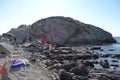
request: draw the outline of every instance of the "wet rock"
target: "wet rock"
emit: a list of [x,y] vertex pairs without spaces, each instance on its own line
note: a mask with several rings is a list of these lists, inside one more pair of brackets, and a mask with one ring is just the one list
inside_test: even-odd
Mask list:
[[100,65],[104,68],[110,68],[110,64],[109,64],[108,60],[103,60],[105,61],[100,61]]
[[111,66],[115,67],[119,67],[119,65],[117,64],[111,64]]
[[85,60],[86,59],[91,59],[92,56],[89,54],[77,54],[73,56],[73,60],[77,60],[81,59]]
[[98,80],[111,80],[111,79],[105,76],[102,76],[102,75],[98,77]]
[[87,76],[89,73],[88,69],[83,65],[79,65],[79,66],[74,67],[70,69],[70,72],[74,73],[76,75],[83,76]]
[[89,49],[91,50],[100,50],[102,48],[100,47],[95,46],[91,48]]
[[115,49],[110,49],[107,51],[115,51]]
[[94,65],[93,62],[87,61],[85,61],[83,62],[86,67],[92,67],[93,69]]
[[93,61],[94,64],[99,64],[99,62],[97,61]]
[[72,63],[64,64],[63,63],[62,68],[66,70],[66,71],[70,71],[71,68],[77,66],[77,63],[73,62]]
[[120,76],[118,75],[106,73],[107,74],[102,75],[98,77],[98,80],[120,80]]
[[112,60],[112,62],[120,62],[117,60]]
[[106,58],[111,56],[113,54],[102,54],[100,57]]
[[64,55],[64,59],[67,60],[71,61],[73,57],[73,55]]
[[74,76],[72,74],[68,72],[63,69],[59,70],[59,74],[58,72],[60,79],[61,80],[72,80],[72,76]]
[[113,58],[119,58],[120,60],[120,54],[114,54],[110,57]]
[[71,51],[65,50],[61,50],[61,54],[67,54],[71,53]]
[[72,78],[72,80],[88,80],[88,77],[86,76],[82,76],[74,75]]
[[104,49],[100,49],[100,51],[104,51]]
[[60,69],[62,69],[62,64],[58,63],[59,64],[55,64],[48,67],[48,69],[53,70],[51,69],[56,69],[58,71]]
[[50,66],[53,65],[51,60],[46,60],[45,64],[46,66]]
[[70,47],[58,47],[62,50],[72,50],[72,48]]
[[93,59],[98,59],[99,57],[99,56],[95,54],[91,54]]

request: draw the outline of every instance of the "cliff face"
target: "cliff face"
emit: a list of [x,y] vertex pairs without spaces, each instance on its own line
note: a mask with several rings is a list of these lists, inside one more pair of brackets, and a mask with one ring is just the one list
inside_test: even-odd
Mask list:
[[29,26],[23,25],[22,24],[19,28],[10,30],[9,32],[14,34],[15,36],[16,34],[17,40],[21,41],[23,38],[23,37],[32,35],[32,39],[35,39],[35,37],[39,37],[41,38],[42,33],[43,33],[48,36],[50,36],[50,34],[53,38],[54,43],[61,44],[87,44],[104,43],[112,43],[116,42],[113,38],[111,34],[108,32],[104,31],[104,30],[99,28],[92,25],[86,24],[83,23],[68,17],[48,17],[50,18],[42,19],[36,22]]

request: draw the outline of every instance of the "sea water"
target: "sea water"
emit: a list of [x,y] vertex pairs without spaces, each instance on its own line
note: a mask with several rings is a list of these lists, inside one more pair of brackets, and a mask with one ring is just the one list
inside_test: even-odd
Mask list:
[[[117,42],[118,43],[104,45],[100,45],[101,47],[104,51],[103,51],[99,52],[98,50],[98,53],[102,53],[103,52],[103,54],[120,54],[120,37],[114,37],[114,38]],[[118,58],[113,58],[109,57],[105,58],[101,57],[101,58],[95,60],[99,62],[101,61],[99,60],[104,60],[102,61],[107,60],[109,60],[107,61],[111,64],[109,65],[114,64],[119,66],[119,67],[115,67],[111,66],[108,70],[107,68],[106,70],[119,72],[120,73],[120,59]],[[95,68],[97,69],[101,69],[103,68],[99,65],[101,64],[94,64]],[[115,60],[119,62],[114,62],[111,60]],[[96,52],[97,54],[97,49]],[[112,50],[112,51],[111,52],[111,50]]]

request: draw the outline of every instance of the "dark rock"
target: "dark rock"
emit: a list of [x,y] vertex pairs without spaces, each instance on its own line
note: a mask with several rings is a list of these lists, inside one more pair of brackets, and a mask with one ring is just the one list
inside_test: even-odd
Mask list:
[[56,64],[49,66],[49,68],[50,70],[55,69],[58,71],[58,70],[63,68],[62,67],[61,65],[63,64]]
[[110,49],[107,51],[114,51],[116,49]]
[[86,76],[82,76],[74,75],[72,78],[72,80],[88,80],[88,77]]
[[111,64],[111,66],[115,67],[119,67],[119,65],[117,64]]
[[94,47],[96,46],[93,47],[89,49],[92,50],[100,50],[102,48],[100,47],[96,47],[98,46]]
[[63,66],[61,67],[67,71],[70,71],[71,68],[76,66],[78,65],[74,62],[66,64],[61,65]]
[[109,74],[105,74],[98,77],[98,80],[120,80],[120,76],[119,75],[111,74],[107,73]]
[[67,54],[71,53],[71,51],[65,50],[61,50],[61,54]]
[[99,62],[98,61],[94,61],[93,60],[94,64],[99,64]]
[[79,65],[79,66],[74,67],[70,69],[70,72],[74,73],[76,75],[83,76],[87,76],[89,73],[88,69],[83,65]]
[[112,62],[120,62],[117,60],[112,60]]
[[101,57],[106,58],[111,56],[113,54],[101,54],[100,58]]
[[119,58],[120,60],[120,54],[114,54],[110,57],[115,58]]
[[99,56],[95,54],[91,54],[93,59],[98,59],[99,57]]
[[87,67],[92,67],[93,69],[94,65],[93,62],[88,61],[84,61],[84,65]]
[[101,66],[104,68],[110,68],[110,64],[109,64],[108,60],[103,60],[105,61],[100,61]]
[[8,50],[4,44],[0,44],[0,57],[3,58],[1,57],[5,57],[9,55],[10,55],[10,51]]
[[59,49],[64,50],[72,50],[71,47],[59,47]]
[[111,79],[105,76],[102,76],[102,75],[98,77],[98,80],[111,80]]
[[91,59],[91,55],[89,54],[78,54],[74,55],[72,59],[75,60],[83,59],[83,60],[87,59]]
[[2,36],[8,38],[10,42],[11,41],[15,41],[16,40],[16,36],[11,33],[3,33]]
[[59,70],[59,74],[58,72],[60,80],[72,80],[72,74],[68,72],[63,69]]

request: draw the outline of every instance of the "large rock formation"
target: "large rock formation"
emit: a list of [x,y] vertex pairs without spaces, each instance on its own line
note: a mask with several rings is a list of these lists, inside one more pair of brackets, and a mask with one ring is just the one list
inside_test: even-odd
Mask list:
[[41,38],[42,33],[43,33],[48,36],[52,36],[53,38],[53,42],[59,44],[88,44],[105,43],[112,43],[116,42],[113,38],[111,34],[108,32],[104,31],[104,30],[89,24],[85,24],[83,23],[68,17],[48,17],[50,18],[42,19],[36,22],[31,25],[28,26],[24,25],[19,26],[17,29],[12,29],[8,32],[13,34],[16,35],[18,41],[22,41],[22,39],[26,36],[28,36],[28,38],[31,34],[33,40],[34,39],[37,37]]

